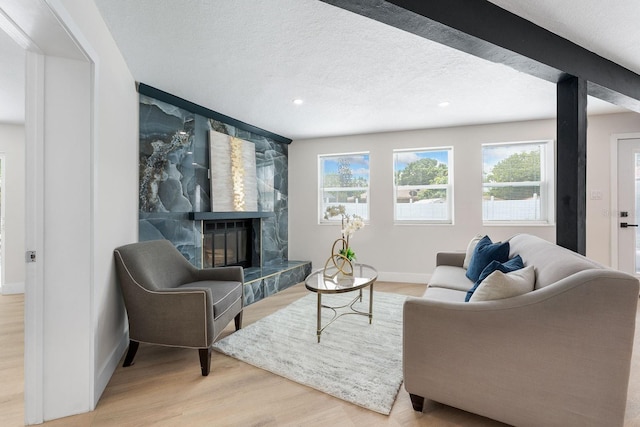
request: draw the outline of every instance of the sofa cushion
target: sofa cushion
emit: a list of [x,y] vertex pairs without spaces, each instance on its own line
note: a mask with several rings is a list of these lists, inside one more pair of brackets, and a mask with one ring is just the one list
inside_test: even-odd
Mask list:
[[509,260],[503,263],[496,261],[495,260],[489,263],[481,273],[478,279],[474,284],[472,288],[468,290],[465,300],[468,302],[475,291],[482,282],[491,274],[495,271],[500,271],[506,273],[518,270],[523,268],[524,266],[521,256],[517,255]]
[[455,302],[464,303],[466,292],[452,289],[435,287],[428,286],[423,296],[429,300],[447,302]]
[[482,281],[469,300],[470,302],[496,300],[513,297],[533,291],[535,282],[535,271],[533,265],[507,273],[498,270],[494,271]]
[[473,252],[473,255],[465,275],[473,282],[477,281],[485,267],[493,261],[497,261],[500,263],[508,262],[510,249],[509,242],[501,242],[493,243],[488,236],[484,236],[477,244]]
[[463,263],[463,268],[466,269],[468,268],[470,262],[473,255],[475,249],[478,243],[484,236],[480,234],[478,234],[472,238],[467,247],[465,257]]
[[435,268],[429,280],[429,287],[437,287],[454,289],[466,292],[473,284],[465,275],[466,271],[460,267],[445,265],[440,265]]

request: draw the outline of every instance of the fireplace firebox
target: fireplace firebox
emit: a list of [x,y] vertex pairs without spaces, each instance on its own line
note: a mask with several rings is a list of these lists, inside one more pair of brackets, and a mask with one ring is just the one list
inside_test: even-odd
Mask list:
[[203,267],[239,266],[248,267],[252,266],[251,233],[251,220],[217,220],[215,221],[205,221],[203,225]]

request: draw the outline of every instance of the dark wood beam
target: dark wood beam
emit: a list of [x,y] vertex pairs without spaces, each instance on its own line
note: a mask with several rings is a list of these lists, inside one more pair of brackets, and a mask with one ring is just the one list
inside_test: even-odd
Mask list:
[[556,243],[562,246],[584,255],[586,250],[586,177],[587,129],[587,86],[585,81],[577,77],[569,76],[557,83],[557,119],[556,218]]
[[640,113],[640,75],[625,68],[485,0],[322,0],[322,1],[487,60],[509,66],[516,70],[557,84],[556,242],[583,255],[586,250],[586,166],[587,94]]
[[595,54],[563,38],[487,1],[479,0],[321,0],[326,3],[345,9],[490,61],[507,65],[519,71],[556,83],[566,75],[575,76],[587,82],[587,94],[640,113],[640,75]]

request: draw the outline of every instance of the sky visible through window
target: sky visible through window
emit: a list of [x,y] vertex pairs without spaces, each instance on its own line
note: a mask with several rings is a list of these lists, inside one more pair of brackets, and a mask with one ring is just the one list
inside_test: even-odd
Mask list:
[[369,181],[369,154],[356,154],[352,155],[341,155],[333,157],[323,157],[323,172],[325,175],[338,174],[339,168],[339,159],[348,159],[350,166],[350,168],[353,178],[363,178]]
[[436,151],[417,151],[395,152],[395,168],[396,172],[404,170],[407,165],[411,163],[425,158],[429,158],[437,160],[439,164],[440,163],[444,164],[448,166],[448,150],[440,150]]
[[509,157],[514,154],[518,153],[536,151],[541,152],[541,144],[535,143],[537,144],[520,144],[498,145],[487,145],[483,147],[483,176],[485,177],[484,181],[486,182],[486,176],[490,174],[497,163]]

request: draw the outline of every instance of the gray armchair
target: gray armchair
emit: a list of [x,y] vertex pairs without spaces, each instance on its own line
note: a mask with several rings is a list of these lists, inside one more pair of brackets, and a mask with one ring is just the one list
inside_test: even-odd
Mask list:
[[125,245],[114,250],[118,277],[123,294],[129,322],[129,332],[130,344],[123,366],[127,367],[132,364],[140,342],[178,347],[197,348],[199,352],[202,375],[207,376],[210,370],[211,345],[224,328],[234,319],[236,331],[241,328],[242,321],[244,276],[242,266],[199,269],[191,265],[168,240],[156,240]]

